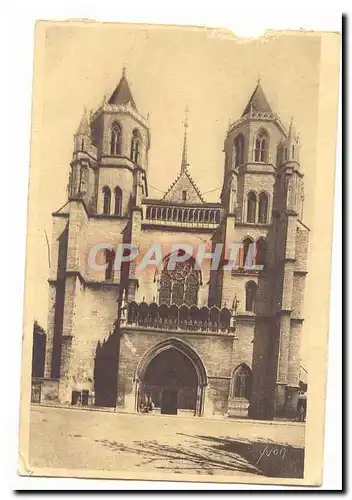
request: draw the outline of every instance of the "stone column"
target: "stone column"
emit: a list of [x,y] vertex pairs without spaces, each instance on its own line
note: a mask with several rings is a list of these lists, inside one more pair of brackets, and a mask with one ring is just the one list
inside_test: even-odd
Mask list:
[[52,376],[52,367],[54,343],[55,329],[55,325],[56,307],[58,307],[56,297],[57,299],[57,294],[55,285],[50,282],[49,285],[49,310],[48,325],[46,341],[45,352],[45,357],[44,378],[50,379]]
[[74,336],[74,312],[76,305],[76,280],[79,279],[75,276],[70,276],[66,278],[65,285],[65,292],[64,307],[63,322],[62,335],[60,340],[61,342],[60,371],[60,402],[65,403],[70,402],[71,398],[67,394],[71,385],[72,371],[73,367],[72,358],[72,344]]
[[203,404],[204,400],[202,392],[203,392],[202,388],[199,384],[197,387],[196,400],[196,408],[195,412],[196,416],[202,416],[203,410]]
[[286,401],[285,412],[285,416],[289,418],[293,418],[296,417],[297,413],[297,403],[298,397],[299,387],[297,387],[287,386],[286,391]]
[[210,389],[209,385],[203,388],[203,416],[208,418],[213,417],[213,406],[212,402],[210,398]]
[[280,321],[280,330],[279,351],[278,356],[277,379],[277,384],[287,384],[288,364],[289,355],[290,337],[290,313],[286,313],[282,310]]
[[285,410],[286,392],[288,369],[289,346],[290,340],[290,315],[282,310],[280,321],[280,335],[278,359],[275,401],[275,414],[283,414]]
[[137,390],[136,392],[137,387],[137,383],[133,382],[132,384],[131,391],[125,394],[125,397],[124,410],[129,413],[133,413],[136,412],[137,408],[137,396],[136,398]]
[[[142,216],[142,210],[138,207],[132,209],[130,232],[129,239],[129,243],[135,246],[138,250],[140,239],[141,226]],[[129,263],[128,280],[128,291],[127,289],[128,297],[128,302],[135,300],[136,290],[138,285],[138,281],[136,278],[136,273],[137,259],[135,259]]]

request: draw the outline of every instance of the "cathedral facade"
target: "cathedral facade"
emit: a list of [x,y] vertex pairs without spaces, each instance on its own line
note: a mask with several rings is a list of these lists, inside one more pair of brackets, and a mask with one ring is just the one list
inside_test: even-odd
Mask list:
[[[90,116],[84,115],[76,132],[68,186],[68,202],[54,214],[49,285],[49,310],[44,376],[41,382],[41,400],[68,404],[80,402],[137,413],[146,397],[153,400],[156,413],[202,416],[222,415],[266,419],[294,414],[299,390],[300,346],[309,231],[303,223],[303,176],[300,165],[300,141],[292,123],[287,130],[270,107],[259,81],[240,118],[229,126],[224,144],[225,160],[222,192],[218,203],[207,203],[190,175],[187,153],[187,122],[179,175],[161,199],[152,199],[148,193],[148,156],[151,142],[148,120],[140,114],[124,72],[115,92]],[[230,270],[224,253],[216,269],[212,269],[210,258],[197,267],[194,255],[185,255],[185,244],[196,249],[201,243],[213,251],[219,243],[225,249],[235,243],[242,243],[234,266]],[[154,241],[166,248],[160,265],[139,270],[137,260],[122,259],[121,265],[115,266],[119,244],[130,245],[145,254]],[[98,266],[89,265],[90,250],[100,244],[106,245],[97,256]],[[169,264],[174,244],[180,245],[177,255],[182,257],[171,270]],[[249,248],[254,248],[254,265],[246,266]]]

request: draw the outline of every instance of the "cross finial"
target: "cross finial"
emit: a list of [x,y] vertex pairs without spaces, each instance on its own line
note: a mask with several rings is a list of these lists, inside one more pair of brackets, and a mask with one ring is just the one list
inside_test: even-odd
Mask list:
[[122,71],[122,76],[125,77],[126,77],[126,65],[124,64]]
[[258,73],[257,78],[257,85],[259,85],[261,80],[261,76],[260,73]]
[[188,114],[189,110],[187,104],[185,108],[185,113],[184,128],[187,129],[188,127]]

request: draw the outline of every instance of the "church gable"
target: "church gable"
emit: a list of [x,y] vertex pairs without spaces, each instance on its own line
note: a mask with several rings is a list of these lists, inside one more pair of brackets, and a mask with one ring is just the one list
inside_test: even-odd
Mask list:
[[188,172],[185,169],[176,179],[164,196],[162,200],[174,203],[195,203],[193,204],[205,203],[204,199],[203,199],[199,190],[190,176]]

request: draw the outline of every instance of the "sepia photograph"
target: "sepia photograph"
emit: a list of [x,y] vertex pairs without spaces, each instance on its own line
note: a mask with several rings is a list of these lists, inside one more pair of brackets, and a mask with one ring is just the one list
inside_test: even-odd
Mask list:
[[[281,484],[320,484],[323,459],[324,416],[333,206],[334,153],[336,133],[340,38],[337,33],[269,32],[265,37],[243,40],[225,29],[70,21],[62,22],[39,21],[35,28],[34,74],[26,268],[19,470],[23,475]],[[322,124],[329,117],[327,149],[319,151]],[[325,232],[317,223],[317,200],[324,199]]]

